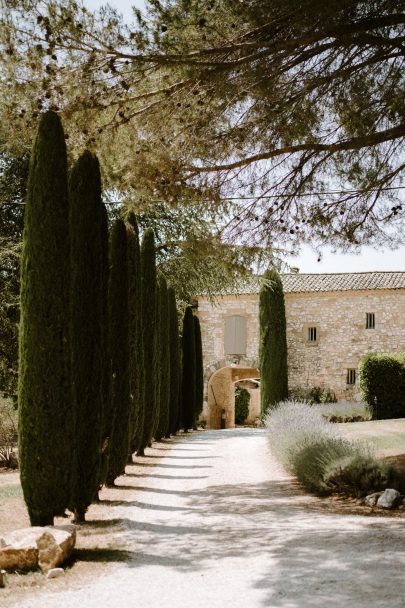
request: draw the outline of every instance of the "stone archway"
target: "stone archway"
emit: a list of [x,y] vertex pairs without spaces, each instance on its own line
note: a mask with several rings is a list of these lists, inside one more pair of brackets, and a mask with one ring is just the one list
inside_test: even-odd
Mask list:
[[207,388],[207,409],[206,413],[207,421],[207,426],[209,429],[234,428],[235,424],[235,382],[245,379],[260,378],[260,373],[256,367],[247,367],[241,363],[237,365],[229,365],[218,369],[209,377]]

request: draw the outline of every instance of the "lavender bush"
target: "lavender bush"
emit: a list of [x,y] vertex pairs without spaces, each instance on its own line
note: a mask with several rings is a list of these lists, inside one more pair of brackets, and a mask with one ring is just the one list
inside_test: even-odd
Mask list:
[[369,445],[361,441],[351,441],[341,436],[337,428],[326,420],[318,408],[302,401],[284,401],[270,411],[265,421],[271,450],[287,471],[296,476],[308,490],[318,493],[330,493],[335,492],[358,496],[387,487],[393,473],[391,467],[375,458]]

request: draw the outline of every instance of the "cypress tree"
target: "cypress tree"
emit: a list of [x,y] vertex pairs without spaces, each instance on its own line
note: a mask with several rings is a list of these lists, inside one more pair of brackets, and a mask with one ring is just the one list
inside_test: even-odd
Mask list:
[[54,515],[62,513],[69,504],[71,488],[72,422],[69,334],[69,220],[66,145],[62,126],[57,113],[47,112],[42,116],[31,156],[25,216],[21,270],[21,301],[19,387],[19,453],[21,481],[25,500],[32,525],[52,525]]
[[72,503],[76,522],[84,522],[86,510],[96,495],[99,483],[100,463],[101,419],[103,403],[102,316],[103,306],[101,236],[101,180],[98,159],[87,150],[78,160],[71,172],[69,183],[71,253],[71,342],[72,400],[74,419],[74,458],[72,496]]
[[141,270],[139,236],[138,227],[135,215],[131,212],[128,217],[127,229],[128,249],[128,276],[129,284],[128,288],[129,306],[129,336],[130,358],[130,389],[131,399],[130,422],[129,451],[129,462],[132,462],[132,453],[136,451],[142,434],[144,413],[143,408],[143,358],[141,304]]
[[277,271],[271,268],[264,275],[259,300],[259,310],[260,338],[259,351],[261,382],[261,412],[263,416],[270,406],[288,397],[288,378],[287,355],[286,324],[284,294],[281,279]]
[[151,441],[155,423],[154,418],[156,410],[156,390],[155,392],[156,381],[155,372],[156,374],[155,334],[156,312],[156,264],[155,241],[154,233],[152,229],[147,229],[144,234],[141,247],[141,299],[142,321],[142,333],[144,360],[144,396],[143,400],[144,406],[144,422],[143,429],[138,448],[137,455],[143,457],[145,448]]
[[100,234],[101,256],[101,275],[102,307],[101,311],[102,321],[102,364],[103,368],[102,375],[102,388],[101,437],[100,448],[101,458],[99,487],[105,483],[107,474],[108,456],[109,446],[112,430],[113,415],[111,393],[111,384],[112,380],[110,347],[109,342],[109,308],[108,295],[109,273],[109,239],[108,216],[105,206],[102,204],[100,210]]
[[119,219],[114,222],[111,234],[110,249],[110,275],[108,296],[109,308],[109,339],[112,377],[111,384],[112,430],[109,448],[108,468],[106,482],[108,486],[113,486],[116,478],[124,473],[128,456],[129,442],[130,388],[129,365],[129,324],[127,236],[125,224]]
[[155,392],[154,407],[152,415],[152,427],[150,435],[151,438],[148,444],[150,448],[152,444],[152,438],[155,438],[159,423],[160,405],[160,395],[161,373],[161,342],[162,342],[160,333],[161,329],[161,300],[160,277],[157,276],[156,290],[155,313],[154,340],[154,345],[155,357],[154,361],[155,365],[154,378],[154,390]]
[[203,358],[202,343],[200,322],[198,316],[193,316],[195,336],[196,367],[196,382],[195,386],[196,394],[196,400],[195,423],[197,424],[200,415],[203,409],[204,376],[203,365]]
[[178,325],[178,319],[175,292],[173,288],[169,286],[168,291],[169,329],[169,352],[170,374],[169,420],[169,431],[167,436],[174,435],[179,430],[180,398],[179,392],[180,384],[180,349]]
[[194,427],[196,407],[196,359],[195,334],[193,316],[191,307],[187,307],[185,311],[183,322],[182,348],[182,423],[185,432]]
[[158,282],[159,304],[159,365],[158,374],[160,379],[159,386],[159,415],[157,428],[155,434],[156,441],[160,441],[168,433],[169,427],[170,385],[170,373],[169,330],[169,314],[168,291],[167,284],[165,278],[161,275]]

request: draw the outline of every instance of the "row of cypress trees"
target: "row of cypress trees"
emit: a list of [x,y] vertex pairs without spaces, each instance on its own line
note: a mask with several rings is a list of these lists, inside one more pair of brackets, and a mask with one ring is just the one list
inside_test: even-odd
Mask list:
[[20,340],[19,413],[20,424],[19,445],[22,487],[32,525],[52,525],[54,517],[68,508],[74,512],[76,521],[84,521],[86,512],[102,484],[113,485],[134,452],[141,456],[151,442],[194,427],[202,407],[202,353],[199,323],[189,307],[184,316],[182,343],[179,338],[175,291],[157,274],[154,232],[146,229],[141,248],[135,215],[115,221],[109,235],[107,212],[102,202],[100,169],[97,158],[87,150],[75,163],[68,180],[66,145],[62,126],[56,113],[46,112],[41,120],[31,159],[23,241]]

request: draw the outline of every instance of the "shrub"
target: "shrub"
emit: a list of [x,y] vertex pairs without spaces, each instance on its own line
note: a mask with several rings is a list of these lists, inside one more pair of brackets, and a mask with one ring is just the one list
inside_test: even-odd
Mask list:
[[15,447],[16,449],[17,435],[17,421],[16,413],[11,402],[12,401],[0,400],[0,467],[11,468],[18,468],[18,462]]
[[336,403],[325,403],[312,405],[313,407],[325,417],[329,422],[340,423],[366,421],[371,420],[372,416],[369,406],[365,403],[361,402],[338,402]]
[[310,491],[321,494],[338,493],[359,496],[386,487],[393,476],[392,468],[374,458],[368,445],[364,442],[347,440],[340,435],[337,428],[328,423],[319,411],[305,402],[286,401],[281,403],[267,416],[266,423],[271,449],[274,455],[292,475],[296,475],[300,482]]
[[362,397],[370,407],[373,419],[384,419],[405,417],[405,354],[384,354],[370,353],[362,358],[360,366],[360,386]]
[[315,386],[311,388],[297,388],[289,390],[289,397],[296,400],[302,400],[307,401],[311,403],[336,403],[337,401],[336,396],[333,391],[319,386]]
[[248,416],[249,412],[250,395],[249,391],[244,388],[237,386],[235,389],[235,424],[242,424]]

